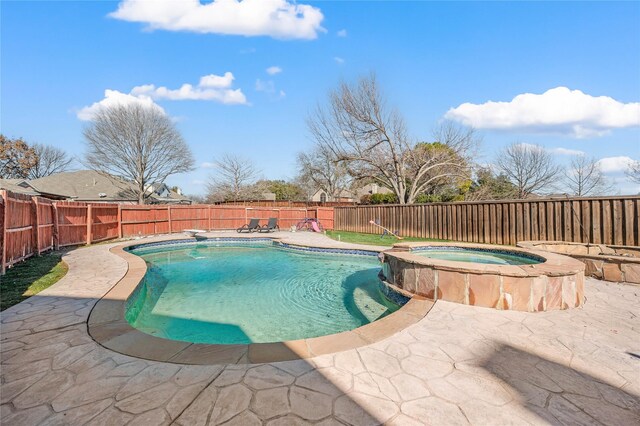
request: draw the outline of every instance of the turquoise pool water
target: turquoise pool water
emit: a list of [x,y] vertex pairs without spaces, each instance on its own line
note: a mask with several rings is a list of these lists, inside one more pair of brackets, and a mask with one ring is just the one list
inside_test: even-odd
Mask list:
[[469,262],[486,264],[507,265],[515,265],[538,264],[545,260],[534,256],[529,256],[513,252],[494,250],[471,249],[454,247],[439,248],[433,247],[430,248],[419,248],[411,250],[413,253],[419,255],[435,259],[464,262]]
[[126,319],[134,327],[146,333],[164,338],[199,343],[237,344],[273,342],[320,336],[353,329],[385,316],[400,308],[384,296],[377,275],[381,268],[376,256],[363,256],[307,252],[277,247],[270,242],[262,243],[244,243],[198,244],[141,248],[131,250],[147,262],[148,271],[140,285],[128,302]]

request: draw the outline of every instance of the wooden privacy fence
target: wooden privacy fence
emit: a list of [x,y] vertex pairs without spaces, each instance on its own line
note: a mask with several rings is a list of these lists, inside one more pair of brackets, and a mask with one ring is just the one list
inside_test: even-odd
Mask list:
[[2,251],[2,271],[4,272],[5,265],[9,266],[32,255],[38,250],[36,240],[38,233],[38,227],[34,225],[34,204],[32,197],[19,194],[11,194],[6,191],[1,191],[0,194],[4,200],[3,204]]
[[236,201],[218,202],[214,205],[233,206],[256,207],[299,207],[304,208],[327,207],[350,206],[355,206],[356,202],[335,202],[295,201],[277,200],[279,201],[259,200],[249,200],[247,201]]
[[56,202],[40,197],[34,197],[0,190],[1,244],[1,260],[2,272],[8,267],[35,254],[39,254],[50,249],[74,245],[89,244],[118,237],[119,232],[118,213],[119,206],[115,204],[93,204],[61,201]]
[[118,208],[120,207],[116,204],[106,204],[97,203],[91,204],[79,202],[64,202],[54,202],[57,220],[55,221],[58,231],[57,247],[62,247],[83,244],[89,244],[115,238],[119,235]]
[[515,245],[518,241],[533,240],[550,240],[602,244],[629,245],[633,246],[640,245],[639,227],[640,205],[640,196],[573,198],[475,202],[445,203],[413,205],[386,205],[334,208],[335,229],[354,232],[379,233],[379,229],[368,222],[373,220],[390,229],[399,231],[401,236],[454,240],[458,241]]
[[40,197],[33,197],[2,190],[0,194],[0,244],[2,255],[0,260],[2,273],[10,266],[26,258],[53,248],[92,243],[123,237],[181,232],[186,229],[220,230],[238,228],[253,218],[260,218],[263,224],[271,217],[278,218],[280,228],[284,230],[306,218],[318,218],[325,229],[333,229],[333,208],[287,208],[201,205],[126,205],[61,201],[56,202]]
[[188,205],[165,206],[135,205],[121,205],[120,210],[121,237],[178,232],[188,229],[219,230],[238,228],[247,223],[252,218],[259,218],[264,225],[269,218],[277,218],[279,226],[283,230],[297,224],[301,220],[305,218],[318,218],[326,229],[333,229],[333,208],[286,208],[254,207],[215,205]]

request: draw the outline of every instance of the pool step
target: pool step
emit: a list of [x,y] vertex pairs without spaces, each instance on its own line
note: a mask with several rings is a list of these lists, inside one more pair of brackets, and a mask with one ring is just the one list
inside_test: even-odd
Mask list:
[[363,315],[371,322],[375,321],[387,312],[388,308],[384,305],[378,302],[371,298],[367,292],[357,287],[354,291],[354,301],[356,306],[362,315]]

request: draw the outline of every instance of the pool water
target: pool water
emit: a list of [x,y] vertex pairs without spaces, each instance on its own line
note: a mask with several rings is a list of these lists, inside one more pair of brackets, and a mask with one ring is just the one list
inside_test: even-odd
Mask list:
[[420,248],[411,250],[413,253],[419,255],[435,259],[464,262],[469,262],[486,264],[507,265],[518,265],[537,264],[545,260],[533,256],[521,255],[515,252],[475,249],[459,248],[455,247],[441,248],[429,247],[431,248]]
[[140,285],[128,301],[126,319],[134,327],[146,333],[169,339],[199,343],[236,344],[275,342],[321,336],[353,329],[385,316],[400,308],[384,296],[377,274],[381,268],[377,257],[307,252],[281,248],[269,243],[197,244],[133,249],[132,253],[139,255],[147,262],[148,271]]

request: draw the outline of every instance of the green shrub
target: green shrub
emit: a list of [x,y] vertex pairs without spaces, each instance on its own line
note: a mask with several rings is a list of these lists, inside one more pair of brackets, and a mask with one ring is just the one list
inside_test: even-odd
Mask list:
[[415,202],[419,204],[426,203],[442,202],[443,201],[441,196],[440,195],[428,194],[421,194],[416,197],[416,198]]
[[361,197],[360,203],[363,205],[388,204],[393,204],[397,203],[397,198],[394,194],[390,193],[384,194],[376,193],[378,194],[367,194]]

